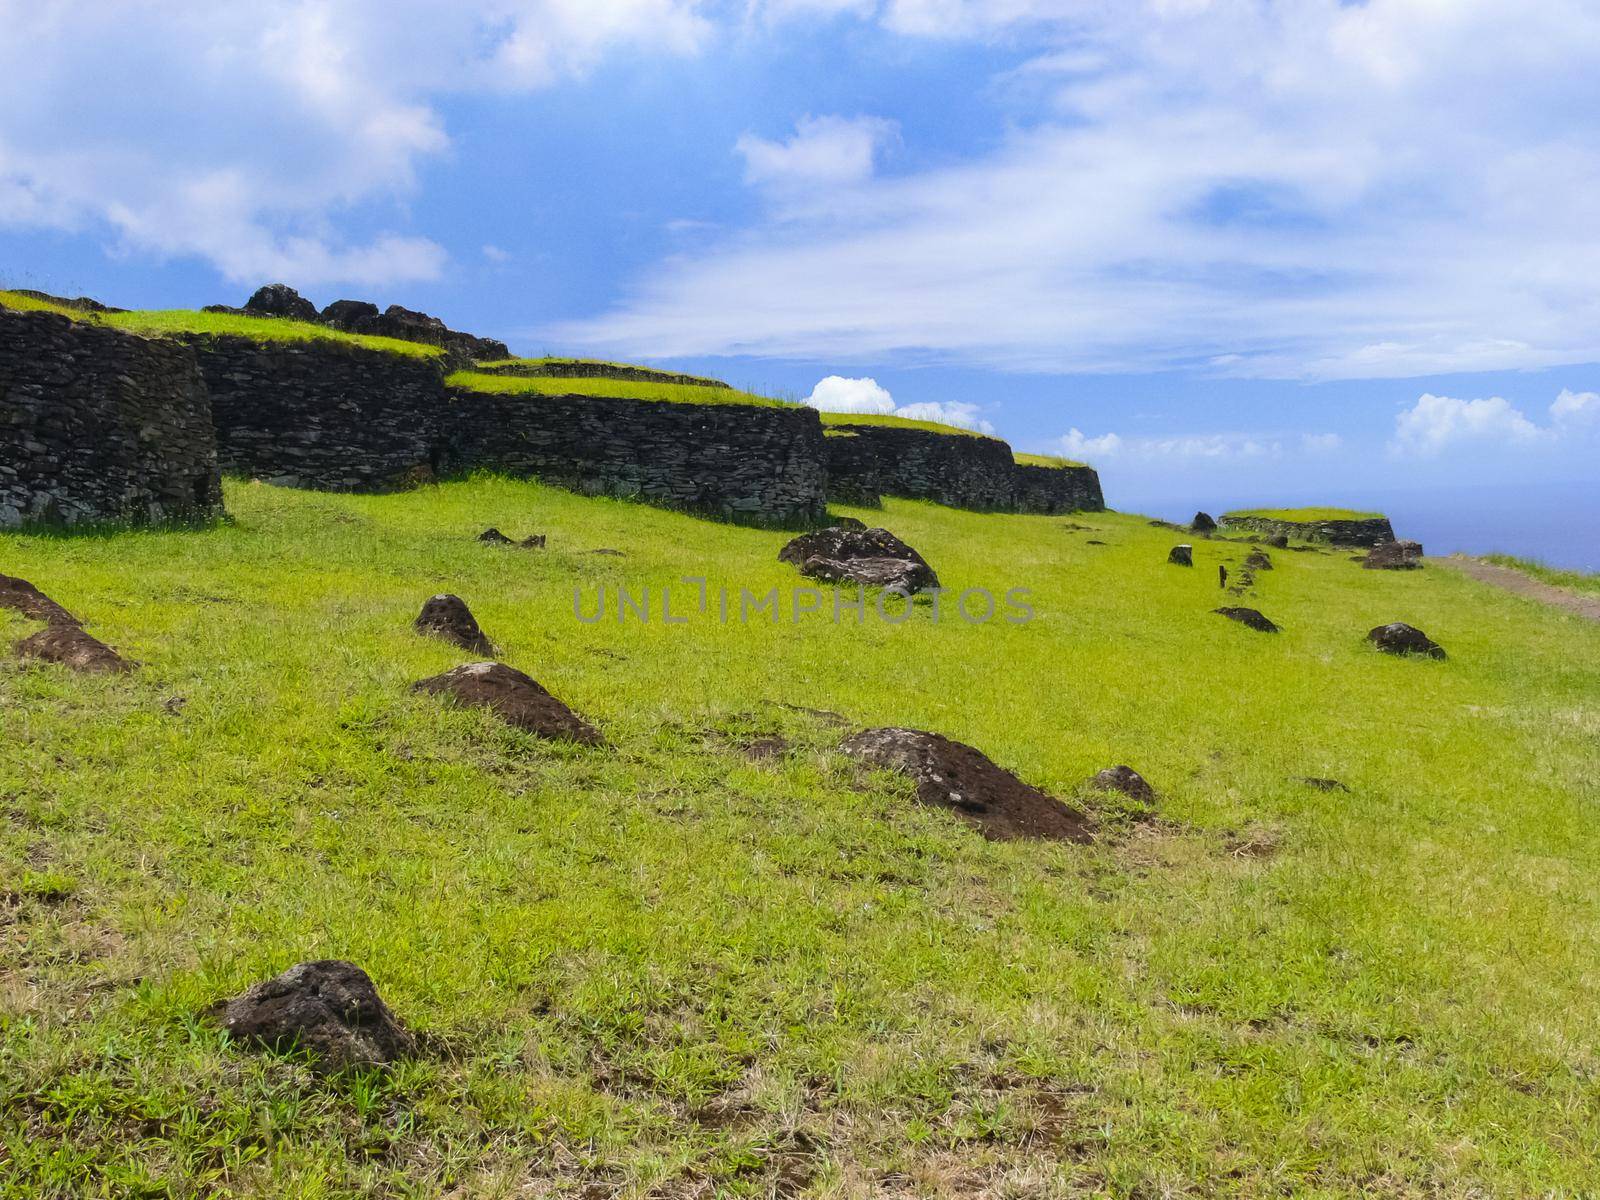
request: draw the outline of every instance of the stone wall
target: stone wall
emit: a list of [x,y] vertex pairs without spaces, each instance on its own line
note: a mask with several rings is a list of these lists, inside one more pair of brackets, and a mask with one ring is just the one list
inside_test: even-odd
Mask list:
[[1015,503],[1014,463],[1010,446],[994,438],[941,433],[904,427],[860,424],[833,428],[825,441],[829,495],[845,502],[864,503],[859,497],[879,494],[929,500],[952,506],[983,510],[1011,510]]
[[209,400],[192,352],[175,342],[143,337],[45,312],[0,311],[0,529],[36,524],[70,525],[106,521],[150,522],[211,516],[221,511],[221,493]]
[[533,477],[588,493],[628,497],[741,522],[795,527],[818,523],[826,514],[821,424],[815,411],[799,407],[682,404],[586,396],[514,395],[449,389],[443,461],[448,470],[485,469]]
[[1102,511],[1105,506],[1101,487],[1097,472],[1088,466],[1048,466],[1018,463],[1014,468],[1016,495],[1015,503],[1016,511],[1027,513],[1056,514],[1078,511]]
[[1369,547],[1396,540],[1390,521],[1385,517],[1355,520],[1335,520],[1299,522],[1225,514],[1220,521],[1220,528],[1225,532],[1251,532],[1269,535],[1282,535],[1306,541],[1325,542],[1335,545]]
[[434,360],[408,357],[330,340],[259,342],[232,336],[180,335],[193,349],[211,396],[221,470],[284,485],[335,491],[382,491],[406,485],[437,467],[440,416],[445,404],[440,364]]
[[720,380],[626,365],[585,361],[533,361],[476,366],[472,369],[485,374],[520,377],[547,378],[596,378],[731,390],[729,384]]

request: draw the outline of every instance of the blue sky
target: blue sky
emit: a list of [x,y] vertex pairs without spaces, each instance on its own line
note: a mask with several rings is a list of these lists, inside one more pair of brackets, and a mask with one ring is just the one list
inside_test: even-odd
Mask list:
[[233,6],[166,0],[0,2],[0,281],[145,307],[240,301],[259,281],[288,281],[320,303],[346,295],[422,308],[529,352],[589,352],[682,365],[818,402],[955,419],[995,430],[1019,447],[1090,457],[1123,505],[1311,500],[1364,502],[1396,487],[1600,485],[1600,104],[1600,9],[1587,0],[1251,0],[467,0],[454,4],[325,0]]

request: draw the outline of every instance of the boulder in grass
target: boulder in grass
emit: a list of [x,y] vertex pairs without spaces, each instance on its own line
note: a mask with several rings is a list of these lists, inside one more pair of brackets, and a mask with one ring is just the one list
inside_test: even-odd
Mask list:
[[909,592],[937,588],[939,584],[936,574],[918,552],[886,530],[879,528],[853,528],[837,525],[794,538],[779,551],[779,560],[799,567],[804,575],[826,582],[858,583],[868,586],[893,587]]
[[1258,632],[1269,633],[1278,633],[1281,629],[1260,612],[1252,608],[1235,606],[1218,607],[1213,611]]
[[1244,566],[1251,570],[1273,570],[1273,564],[1270,558],[1263,550],[1257,548],[1250,551],[1244,561]]
[[1202,511],[1196,513],[1190,526],[1192,532],[1200,535],[1207,536],[1215,532],[1218,527],[1217,522],[1208,514]]
[[120,673],[130,671],[134,666],[114,650],[86,632],[77,623],[56,623],[16,643],[15,650],[19,657],[59,664],[81,673]]
[[921,590],[938,586],[936,578],[927,564],[896,558],[862,558],[838,560],[814,556],[801,565],[800,573],[807,578],[834,584],[851,584],[897,591],[912,595]]
[[319,315],[314,305],[303,297],[293,288],[281,283],[260,287],[247,301],[243,309],[247,315],[283,318],[312,322],[318,321]]
[[255,985],[220,1007],[220,1022],[232,1040],[281,1052],[307,1054],[315,1071],[330,1073],[347,1068],[388,1064],[413,1052],[414,1041],[382,1000],[367,973],[352,963],[336,960],[300,962],[274,978]]
[[1181,544],[1173,547],[1169,552],[1168,563],[1174,565],[1189,567],[1193,566],[1192,546],[1188,544]]
[[452,696],[460,704],[488,708],[513,726],[552,740],[566,740],[585,745],[603,745],[600,732],[523,672],[497,662],[481,662],[461,666],[413,685],[413,691]]
[[482,543],[493,545],[514,545],[513,540],[505,535],[496,528],[491,527],[479,534],[477,540]]
[[1407,540],[1396,540],[1378,544],[1361,560],[1365,569],[1406,570],[1418,569],[1422,567],[1423,547],[1419,542]]
[[904,774],[914,782],[920,802],[954,811],[990,840],[1038,839],[1085,843],[1094,841],[1094,822],[1085,814],[1017,778],[972,747],[930,732],[894,727],[868,729],[846,738],[839,747],[844,754],[864,763]]
[[414,624],[416,632],[441,638],[463,649],[480,654],[493,654],[493,647],[464,601],[454,594],[441,594],[428,598]]
[[1156,799],[1155,789],[1137,772],[1124,764],[1100,770],[1088,783],[1096,790],[1117,792],[1131,799],[1146,803],[1153,803]]
[[1445,650],[1419,629],[1403,622],[1395,622],[1369,630],[1367,638],[1377,649],[1389,654],[1423,656],[1435,659],[1447,658]]

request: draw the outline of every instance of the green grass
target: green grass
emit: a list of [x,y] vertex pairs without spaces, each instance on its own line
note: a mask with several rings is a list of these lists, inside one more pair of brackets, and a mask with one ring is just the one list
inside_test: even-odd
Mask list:
[[1539,561],[1500,554],[1484,555],[1486,561],[1518,570],[1534,578],[1553,585],[1584,593],[1600,594],[1600,574],[1557,568]]
[[837,427],[846,431],[852,426],[884,426],[913,429],[944,434],[974,437],[989,437],[977,431],[946,424],[887,415],[856,413],[824,412],[818,413],[824,426]]
[[1298,523],[1304,523],[1339,520],[1344,521],[1379,519],[1383,517],[1383,513],[1328,507],[1306,507],[1290,509],[1256,509],[1238,510],[1224,514],[1224,519],[1232,517],[1246,517]]
[[695,405],[736,405],[770,407],[795,407],[787,402],[732,389],[599,378],[534,377],[493,375],[472,371],[460,371],[447,376],[447,385],[481,392],[518,395],[579,395]]
[[1037,454],[1014,453],[1013,457],[1015,462],[1020,465],[1036,466],[1051,468],[1080,468],[1085,467],[1089,464],[1063,457]]
[[40,299],[14,291],[0,290],[0,307],[22,312],[46,311],[76,319],[84,319],[87,315],[82,310]]
[[[1165,565],[1171,535],[1132,516],[1094,514],[1092,532],[1063,532],[1058,518],[975,514],[904,500],[848,513],[888,527],[927,555],[950,589],[1031,587],[1037,619],[1025,625],[906,622],[723,625],[674,592],[683,626],[576,622],[573,588],[675,586],[685,573],[757,592],[798,581],[775,557],[785,536],[519,483],[480,478],[394,497],[333,496],[230,483],[231,523],[202,531],[0,537],[4,570],[32,580],[144,666],[120,679],[0,663],[0,1196],[110,1196],[1123,1196],[1580,1196],[1600,1174],[1595,995],[1600,984],[1599,627],[1449,572],[1371,573],[1337,552],[1282,555],[1248,599],[1285,628],[1260,636],[1216,616],[1215,564],[1240,565],[1246,545],[1199,542],[1193,572]],[[1093,803],[1111,830],[1095,847],[990,842],[835,753],[839,732],[782,704],[839,710],[853,723],[929,727],[974,744],[1037,785]],[[197,1012],[297,960],[325,955],[361,962],[428,1049],[399,1069],[318,1082],[297,1062],[233,1048]],[[467,657],[409,628],[425,597],[447,589],[466,597],[501,653],[601,725],[611,750],[551,746],[408,689]],[[1130,762],[1161,791],[1158,821],[1133,823],[1077,789],[1099,767]],[[1446,662],[1391,660],[1363,644],[1365,629],[1398,618],[1423,627],[1451,652]],[[777,731],[795,748],[775,765],[748,764],[729,742]],[[492,523],[513,536],[549,532],[545,553],[485,548],[474,535]],[[1295,776],[1338,777],[1351,793],[1309,790]],[[0,642],[35,627],[0,611]]]

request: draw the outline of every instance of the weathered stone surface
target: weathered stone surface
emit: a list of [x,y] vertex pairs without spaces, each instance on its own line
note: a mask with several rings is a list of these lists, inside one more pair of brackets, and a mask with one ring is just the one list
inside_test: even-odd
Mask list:
[[842,560],[814,556],[801,565],[800,572],[805,577],[832,584],[853,584],[869,587],[900,591],[910,594],[937,586],[936,576],[926,564],[897,558],[857,558]]
[[1197,534],[1206,535],[1216,532],[1218,527],[1216,521],[1207,513],[1200,511],[1195,514],[1190,526],[1191,531]]
[[1280,549],[1288,549],[1289,545],[1289,538],[1287,534],[1283,533],[1276,533],[1268,535],[1265,541],[1268,546]]
[[1279,627],[1257,610],[1245,607],[1226,606],[1217,608],[1213,611],[1258,632],[1269,633],[1280,633]]
[[881,495],[902,496],[970,509],[1007,511],[1016,504],[1016,465],[1009,445],[997,439],[890,426],[854,425],[830,428],[825,441],[828,497],[845,503],[874,504]]
[[1244,566],[1250,571],[1274,569],[1270,557],[1262,550],[1258,548],[1250,551],[1244,560]]
[[342,299],[332,302],[322,309],[319,318],[322,323],[348,332],[354,332],[359,323],[379,316],[379,310],[376,305],[366,301]]
[[318,321],[318,312],[313,304],[288,285],[279,283],[262,286],[245,302],[244,311],[250,315],[283,318],[312,322]]
[[192,354],[182,346],[47,312],[0,311],[0,529],[36,525],[74,525],[97,522],[145,523],[213,516],[221,511],[221,491],[209,398]]
[[133,666],[115,651],[86,632],[74,620],[52,624],[16,643],[15,650],[18,656],[63,665],[72,670],[85,673],[119,673],[131,670]]
[[1438,659],[1446,659],[1446,652],[1421,630],[1402,622],[1395,622],[1369,630],[1367,640],[1383,652],[1398,655],[1418,655]]
[[1113,791],[1138,801],[1151,803],[1156,800],[1156,791],[1138,772],[1124,764],[1100,770],[1090,781],[1090,786],[1100,791]]
[[494,652],[492,643],[483,632],[466,603],[458,596],[451,594],[439,594],[427,599],[413,626],[422,634],[438,637],[468,651],[486,655]]
[[413,691],[449,695],[461,704],[490,708],[509,724],[550,739],[572,741],[588,745],[603,745],[603,738],[598,731],[525,673],[493,661],[461,666],[414,684]]
[[1187,543],[1173,546],[1169,552],[1168,563],[1188,567],[1193,567],[1192,546]]
[[282,1052],[307,1053],[314,1068],[325,1073],[352,1067],[388,1064],[414,1052],[414,1041],[384,1003],[368,975],[352,963],[334,959],[303,962],[227,1001],[220,1011],[220,1022],[233,1040]]
[[991,840],[1042,839],[1082,843],[1094,841],[1094,822],[1087,815],[1015,777],[974,748],[933,733],[890,727],[865,730],[845,739],[840,748],[846,755],[871,765],[905,774],[914,781],[920,802],[955,811]]
[[1081,511],[1104,511],[1105,504],[1097,472],[1086,466],[1047,466],[1035,464],[1013,463],[1014,498],[1011,507],[1015,511],[1025,513],[1054,514]]
[[1423,547],[1419,542],[1407,540],[1397,540],[1379,544],[1371,549],[1363,560],[1363,566],[1368,569],[1404,570],[1422,568]]
[[514,544],[512,539],[496,528],[491,527],[479,534],[477,540],[482,543],[494,545],[510,545]]
[[778,560],[799,566],[803,575],[823,581],[858,583],[868,586],[891,587],[911,592],[939,587],[937,576],[920,553],[883,528],[857,529],[837,525],[795,537],[780,550]]
[[1336,520],[1299,522],[1226,514],[1221,519],[1221,528],[1229,532],[1250,531],[1285,538],[1294,537],[1305,541],[1324,542],[1337,546],[1373,546],[1395,539],[1393,528],[1386,517],[1352,520]]
[[82,624],[68,610],[47,596],[31,583],[20,578],[0,574],[0,607],[11,610],[31,619],[42,621],[48,624]]

